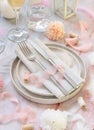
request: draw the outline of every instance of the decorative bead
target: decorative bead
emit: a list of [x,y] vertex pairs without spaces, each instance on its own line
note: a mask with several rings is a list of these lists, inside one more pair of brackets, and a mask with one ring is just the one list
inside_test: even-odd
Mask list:
[[34,130],[34,125],[32,124],[27,124],[22,126],[22,130]]
[[86,104],[83,98],[84,97],[79,97],[78,99],[78,103],[82,109],[85,108],[86,108]]

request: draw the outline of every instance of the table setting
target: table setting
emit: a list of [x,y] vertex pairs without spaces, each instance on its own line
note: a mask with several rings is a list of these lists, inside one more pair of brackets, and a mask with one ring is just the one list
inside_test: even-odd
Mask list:
[[93,23],[94,19],[93,8],[94,4],[93,0],[89,1],[89,0],[78,1],[78,0],[36,0],[0,0],[0,130],[42,130],[94,130],[94,119],[93,115],[94,101],[94,36],[94,30]]

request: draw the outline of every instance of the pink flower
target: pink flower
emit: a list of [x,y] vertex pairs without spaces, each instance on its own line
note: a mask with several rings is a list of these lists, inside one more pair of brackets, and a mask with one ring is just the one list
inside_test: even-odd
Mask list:
[[65,32],[64,31],[64,27],[63,23],[59,21],[54,21],[56,22],[51,22],[48,27],[46,32],[46,36],[51,40],[58,41],[58,40],[62,40],[64,37]]

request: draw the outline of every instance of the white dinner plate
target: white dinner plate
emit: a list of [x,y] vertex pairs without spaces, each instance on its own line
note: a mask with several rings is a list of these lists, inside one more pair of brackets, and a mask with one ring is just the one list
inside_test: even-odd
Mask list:
[[[56,46],[56,44],[52,44],[48,45],[49,49],[50,47],[51,49],[52,50],[65,62],[65,64],[75,72],[80,75],[81,75],[81,66],[77,55],[73,55],[75,54],[73,52],[68,50],[67,50],[63,45],[61,49],[61,46]],[[24,79],[26,72],[28,72],[28,70],[25,66],[21,61],[22,60],[19,60],[16,68],[16,75],[21,85],[27,90],[35,94],[41,95],[44,96],[53,96],[53,94],[43,86],[44,87],[39,87],[35,86],[29,82],[25,82]],[[32,62],[31,64],[33,69],[35,73],[34,74],[42,71],[38,64],[36,66],[35,62]],[[44,59],[40,56],[40,58],[37,54],[38,59],[43,62]],[[44,67],[46,64],[47,67],[47,62],[45,65],[45,60],[44,63]]]
[[[24,87],[23,86],[20,82],[19,84],[19,81],[17,77],[16,72],[17,64],[19,63],[19,59],[17,58],[16,57],[12,64],[10,74],[11,74],[11,78],[14,85],[14,86],[19,93],[29,100],[37,103],[46,104],[50,104],[59,103],[67,100],[71,98],[79,92],[82,87],[83,86],[80,86],[72,92],[69,94],[65,96],[61,99],[57,99],[55,96],[51,95],[49,97],[49,94],[45,96],[44,95],[36,94],[36,91],[35,93],[30,91],[26,91],[28,90]],[[81,69],[79,71],[80,76],[84,79],[86,78],[86,70],[82,60],[81,59],[77,54],[70,49],[66,47],[59,44],[54,44],[51,43],[47,45],[51,48],[53,48],[56,50],[54,51],[59,50],[63,51],[62,50],[63,47],[64,51],[67,51],[71,56],[72,54],[74,58],[75,56],[78,63],[79,64],[77,68]],[[57,49],[58,48],[60,49]]]

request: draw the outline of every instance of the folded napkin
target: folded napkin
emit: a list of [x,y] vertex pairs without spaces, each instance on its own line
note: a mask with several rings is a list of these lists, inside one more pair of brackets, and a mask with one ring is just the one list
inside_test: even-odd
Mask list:
[[[58,99],[62,99],[60,98],[64,97],[63,91],[62,93],[61,90],[50,80],[45,80],[43,83],[43,84],[52,94],[53,92],[53,96],[54,94]],[[30,61],[26,58],[22,52],[19,47],[17,47],[16,52],[16,53],[19,58],[28,69],[30,72],[33,72],[33,68]]]
[[[64,76],[70,83],[71,84],[72,84],[74,88],[78,88],[80,84],[81,85],[82,85],[84,81],[84,79],[82,79],[80,75],[76,74],[75,71],[74,71],[67,66],[56,54],[52,51],[43,43],[38,39],[37,39],[33,42],[32,42],[28,40],[28,44],[29,42],[35,50],[47,60],[51,63],[56,66],[62,65],[64,69]],[[62,74],[62,69],[58,71],[61,71]]]
[[42,56],[37,53],[36,52],[32,47],[32,45],[27,43],[27,45],[32,52],[34,56],[35,54],[36,56],[35,57],[37,62],[38,60],[38,63],[40,63],[42,67],[45,67],[45,70],[48,71],[48,76],[50,73],[50,78],[56,82],[58,83],[56,83],[59,89],[63,92],[64,92],[65,95],[67,95],[73,91],[74,91],[74,89],[70,83],[68,83],[68,81],[63,78],[63,74],[61,74],[57,72],[57,68],[56,67],[51,65],[50,63],[49,65],[49,62],[44,60]]

